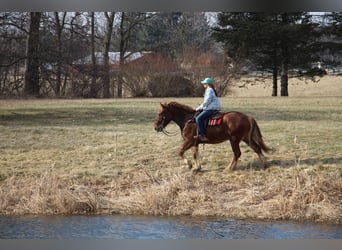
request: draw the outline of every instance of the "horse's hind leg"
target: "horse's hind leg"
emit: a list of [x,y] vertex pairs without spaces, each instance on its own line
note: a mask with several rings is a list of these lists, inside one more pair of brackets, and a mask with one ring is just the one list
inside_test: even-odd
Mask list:
[[265,156],[263,155],[261,147],[253,140],[255,139],[251,139],[251,141],[250,141],[247,139],[242,140],[249,146],[253,149],[258,156],[263,165],[263,168],[266,169],[267,167]]
[[234,170],[241,155],[241,151],[239,146],[240,140],[237,140],[237,139],[233,137],[230,141],[231,145],[234,155],[233,159],[228,168],[230,170]]

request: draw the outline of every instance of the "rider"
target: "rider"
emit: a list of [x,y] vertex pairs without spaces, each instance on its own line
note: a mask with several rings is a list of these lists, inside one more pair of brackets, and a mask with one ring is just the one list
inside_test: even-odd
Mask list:
[[196,118],[196,122],[198,129],[198,136],[195,136],[195,139],[200,139],[198,140],[204,141],[208,140],[205,134],[204,120],[209,117],[216,111],[221,109],[221,104],[214,86],[212,78],[208,77],[201,81],[205,89],[204,99],[201,105],[196,108],[196,111],[201,111],[201,112]]

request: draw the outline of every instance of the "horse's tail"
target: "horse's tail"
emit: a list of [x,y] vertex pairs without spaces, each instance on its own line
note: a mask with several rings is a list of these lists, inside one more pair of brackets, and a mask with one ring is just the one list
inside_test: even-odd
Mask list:
[[263,140],[261,132],[259,127],[255,119],[251,117],[249,117],[250,127],[249,138],[249,142],[251,142],[253,140],[261,149],[263,151],[267,153],[274,150],[267,146]]

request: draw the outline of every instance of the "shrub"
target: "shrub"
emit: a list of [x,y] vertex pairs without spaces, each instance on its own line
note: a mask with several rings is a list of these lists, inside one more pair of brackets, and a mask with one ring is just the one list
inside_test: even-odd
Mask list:
[[163,74],[164,75],[160,75],[152,77],[151,78],[148,85],[149,89],[152,94],[153,97],[186,97],[193,96],[193,82],[188,79],[179,75]]

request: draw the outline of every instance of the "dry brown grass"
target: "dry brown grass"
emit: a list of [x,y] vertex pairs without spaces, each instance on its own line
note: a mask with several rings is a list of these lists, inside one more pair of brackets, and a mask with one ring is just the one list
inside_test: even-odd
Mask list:
[[69,214],[102,213],[153,215],[222,216],[238,218],[306,220],[341,223],[341,186],[340,178],[332,178],[332,175],[341,174],[340,171],[325,173],[315,168],[308,169],[297,166],[286,170],[276,169],[270,169],[266,171],[238,171],[230,173],[225,173],[221,180],[214,176],[204,173],[196,175],[183,171],[176,173],[172,171],[162,176],[157,177],[155,173],[135,172],[104,182],[98,179],[91,177],[75,180],[67,180],[59,178],[61,174],[50,169],[39,178],[21,178],[11,177],[2,184],[0,194],[1,199],[0,206],[1,211],[12,214],[34,213],[41,214]]
[[[340,84],[342,81],[342,76],[332,76],[328,75],[323,77],[305,78],[296,78],[298,77],[289,78],[289,85],[288,90],[291,97],[309,97],[332,96],[342,96],[342,85]],[[269,97],[272,93],[272,79],[268,78],[256,77],[245,77],[236,82],[235,82],[231,88],[231,96],[240,97]],[[280,86],[278,86],[278,95],[280,95]],[[277,85],[280,85],[279,80]]]
[[39,177],[19,178],[15,176],[11,177],[2,184],[0,192],[1,201],[0,202],[0,210],[5,213],[14,214],[72,214],[95,213],[98,211],[99,205],[99,198],[92,188],[78,183],[74,183],[69,180],[64,180],[58,177],[59,176],[52,168],[44,173]]
[[[180,163],[177,152],[181,142],[180,136],[170,137],[154,132],[152,123],[161,100],[157,99],[87,100],[56,100],[0,101],[0,141],[0,213],[15,214],[65,214],[104,213],[158,215],[220,216],[240,218],[311,220],[338,223],[342,223],[342,189],[342,143],[340,139],[342,123],[340,114],[342,103],[341,98],[233,98],[221,98],[225,110],[241,110],[257,118],[267,144],[276,149],[275,153],[268,156],[269,168],[262,172],[256,156],[250,149],[242,144],[242,156],[236,171],[230,172],[225,170],[232,154],[228,143],[200,147],[200,158],[203,169],[201,173],[194,175]],[[200,101],[200,97],[177,100],[195,107]],[[173,124],[167,129],[173,132],[179,129]]]

